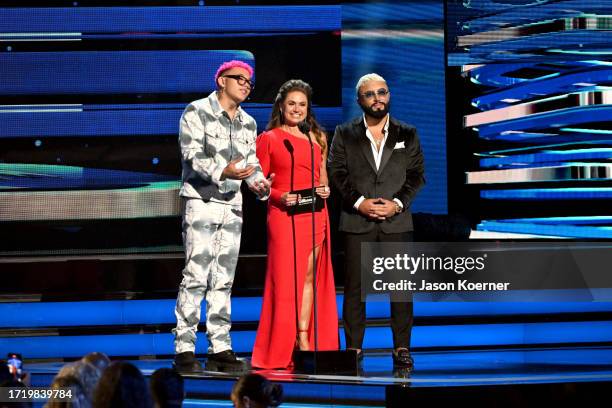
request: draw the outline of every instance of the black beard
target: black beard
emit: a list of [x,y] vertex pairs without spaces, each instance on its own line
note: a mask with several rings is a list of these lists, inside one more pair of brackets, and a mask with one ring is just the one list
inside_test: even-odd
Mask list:
[[380,110],[374,110],[369,106],[360,103],[360,107],[367,117],[368,116],[378,119],[380,119],[386,116],[389,112],[389,107],[390,101],[385,104],[384,103],[384,108]]

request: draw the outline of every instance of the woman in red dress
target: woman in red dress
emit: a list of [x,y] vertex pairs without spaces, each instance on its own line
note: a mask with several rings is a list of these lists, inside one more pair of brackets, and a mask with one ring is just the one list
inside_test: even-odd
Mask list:
[[[276,98],[266,131],[257,138],[257,155],[265,175],[274,174],[268,208],[268,256],[263,305],[252,357],[252,367],[270,369],[291,367],[293,349],[314,350],[314,333],[313,280],[316,284],[317,318],[317,350],[337,350],[339,346],[338,333],[338,318],[330,246],[329,218],[326,205],[319,211],[315,212],[315,250],[316,268],[313,268],[312,239],[312,212],[290,215],[290,209],[296,205],[301,197],[290,192],[311,188],[311,145],[306,135],[300,132],[298,124],[304,120],[311,126],[310,137],[314,146],[314,179],[317,195],[324,200],[330,195],[326,167],[327,143],[325,134],[313,116],[311,108],[312,88],[302,80],[291,80],[282,85]],[[296,260],[294,269],[292,217],[295,225]],[[293,187],[291,178],[292,170],[292,156],[293,150]]]

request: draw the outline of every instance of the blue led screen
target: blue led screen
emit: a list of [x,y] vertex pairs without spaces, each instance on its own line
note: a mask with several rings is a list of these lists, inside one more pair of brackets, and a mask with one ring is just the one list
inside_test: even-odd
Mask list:
[[448,139],[449,151],[457,152],[449,157],[449,207],[451,211],[467,214],[475,229],[473,236],[479,238],[520,238],[611,239],[612,135],[612,63],[609,45],[612,41],[612,3],[608,1],[549,0],[537,1],[487,1],[447,1],[447,107]]
[[[280,85],[289,78],[303,78],[315,88],[315,114],[329,132],[342,120],[341,73],[341,9],[337,2],[305,4],[286,2],[271,6],[254,2],[240,6],[200,3],[160,6],[155,2],[142,2],[141,7],[122,7],[114,2],[97,1],[69,7],[61,2],[48,2],[46,8],[35,2],[0,8],[0,30],[2,41],[0,62],[0,252],[4,254],[46,254],[182,252],[180,226],[180,165],[177,139],[179,117],[187,104],[214,91],[214,72],[222,62],[237,58],[254,66],[256,89],[242,106],[257,120],[259,131],[265,129],[273,100]],[[265,231],[265,206],[250,197],[245,204],[253,220],[245,230],[246,251],[262,250],[248,242],[261,242],[261,230]],[[310,64],[321,57],[327,64]]]
[[[159,2],[139,2],[138,7],[124,7],[120,2],[96,1],[68,6],[63,2],[23,2],[0,7],[0,243],[1,254],[48,254],[181,252],[179,184],[180,168],[177,138],[179,117],[187,104],[214,91],[213,74],[222,61],[240,59],[255,66],[256,89],[242,106],[256,119],[259,131],[264,131],[278,87],[289,78],[302,78],[314,88],[314,111],[331,138],[337,124],[359,114],[353,86],[361,75],[376,71],[388,80],[393,96],[392,115],[417,126],[426,158],[426,185],[413,205],[413,212],[447,213],[446,159],[444,109],[444,59],[443,4],[437,1],[401,2],[244,1],[172,2],[160,7]],[[265,205],[246,194],[242,252],[266,252],[260,231],[265,231]]]

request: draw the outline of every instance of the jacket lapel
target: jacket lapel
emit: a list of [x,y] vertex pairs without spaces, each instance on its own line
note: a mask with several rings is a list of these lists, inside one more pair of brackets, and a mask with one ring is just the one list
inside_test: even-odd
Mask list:
[[376,166],[372,152],[371,145],[369,140],[366,136],[366,129],[361,116],[360,118],[356,119],[354,123],[355,134],[358,140],[358,143],[361,149],[362,153],[373,170],[376,174]]
[[389,134],[387,138],[386,142],[384,146],[380,166],[378,172],[380,174],[388,162],[393,152],[395,146],[398,139],[398,132],[399,130],[397,126],[391,121],[391,117],[389,117],[388,121],[390,121],[388,129]]

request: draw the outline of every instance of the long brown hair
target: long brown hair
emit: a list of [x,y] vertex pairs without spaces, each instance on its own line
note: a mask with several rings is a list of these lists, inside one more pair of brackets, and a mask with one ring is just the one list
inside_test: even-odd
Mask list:
[[306,95],[308,103],[307,108],[307,115],[305,120],[310,126],[312,131],[315,136],[316,141],[324,152],[327,150],[327,144],[325,132],[316,120],[314,113],[312,110],[312,87],[307,83],[298,79],[291,79],[281,86],[275,99],[270,119],[265,130],[269,130],[281,127],[284,123],[284,119],[281,110],[281,106],[290,92],[297,91],[301,92]]

